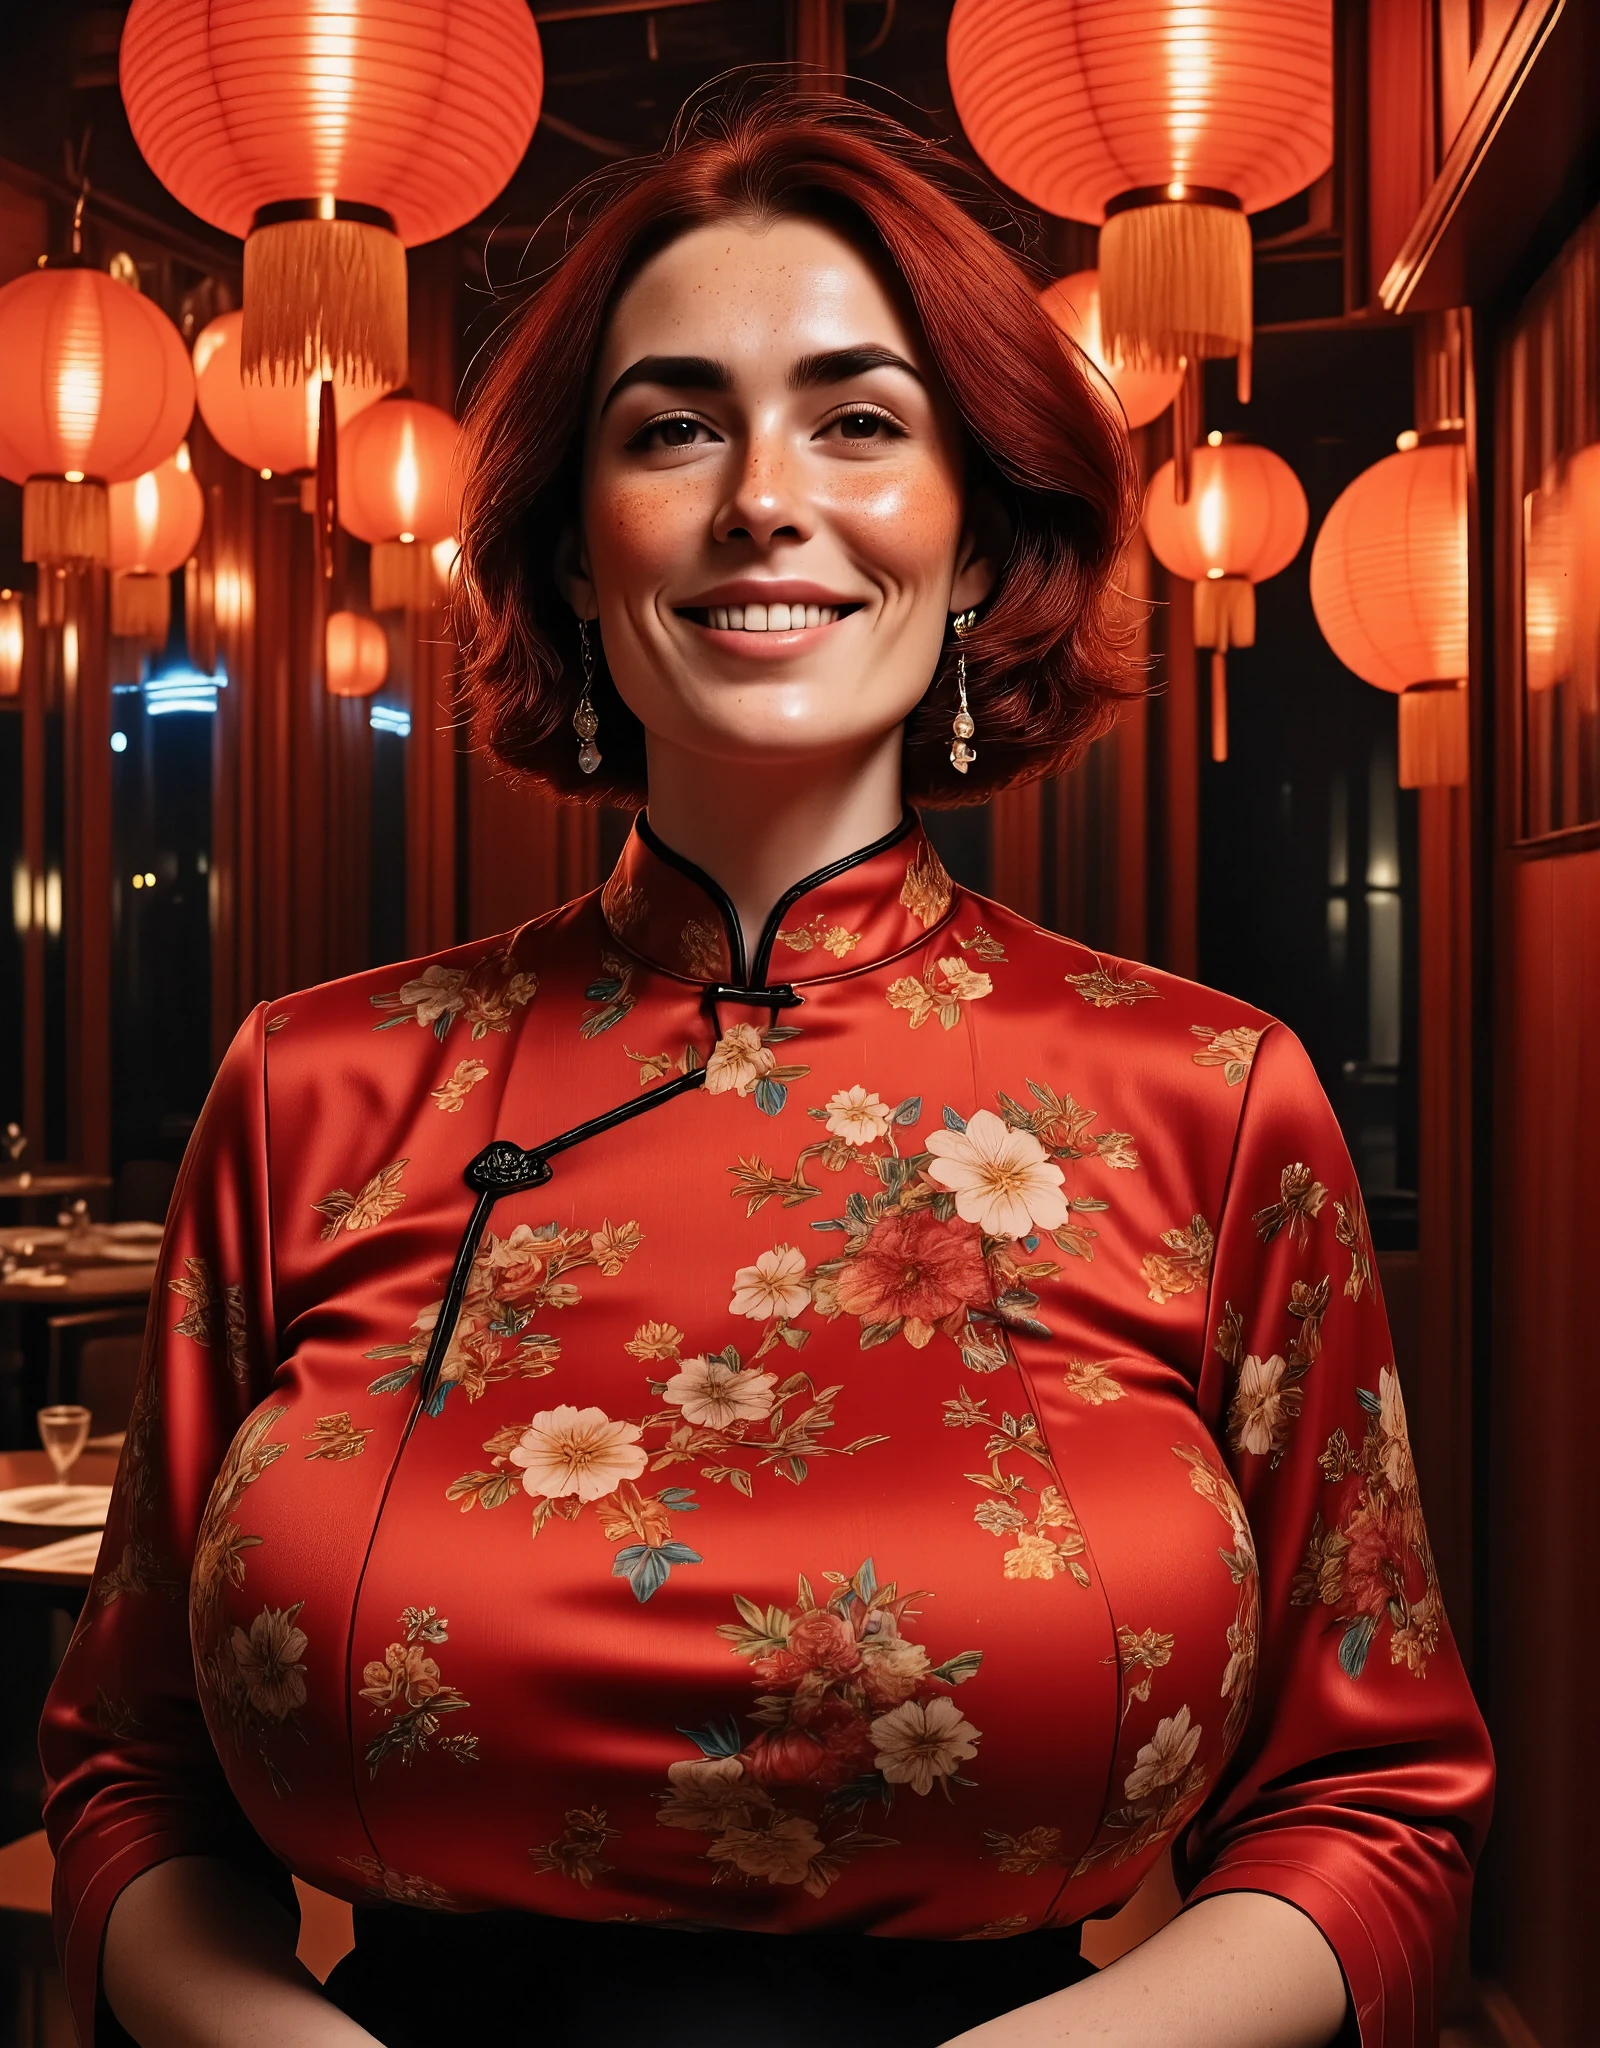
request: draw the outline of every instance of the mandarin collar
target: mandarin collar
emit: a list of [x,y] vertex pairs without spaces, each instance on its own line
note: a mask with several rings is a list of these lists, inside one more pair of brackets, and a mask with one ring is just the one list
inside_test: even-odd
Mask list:
[[751,988],[821,979],[880,963],[912,949],[950,916],[955,887],[915,813],[908,810],[891,833],[794,883],[775,904],[751,958],[732,903],[717,881],[663,843],[641,812],[601,896],[602,913],[611,935],[624,947],[653,966],[686,980]]

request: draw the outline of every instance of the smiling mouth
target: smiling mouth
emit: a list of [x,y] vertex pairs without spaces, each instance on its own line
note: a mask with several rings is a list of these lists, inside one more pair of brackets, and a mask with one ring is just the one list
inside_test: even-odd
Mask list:
[[774,603],[682,608],[679,615],[700,626],[713,630],[755,633],[793,631],[831,625],[861,609],[861,604],[830,605]]

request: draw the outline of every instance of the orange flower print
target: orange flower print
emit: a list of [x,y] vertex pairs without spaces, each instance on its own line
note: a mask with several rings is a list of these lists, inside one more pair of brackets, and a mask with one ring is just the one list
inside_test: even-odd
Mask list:
[[482,1061],[470,1058],[459,1061],[452,1073],[440,1087],[431,1091],[431,1099],[443,1113],[460,1113],[472,1088],[488,1076],[489,1069]]
[[975,1228],[958,1220],[942,1222],[927,1210],[890,1213],[874,1226],[860,1252],[839,1273],[833,1283],[833,1298],[839,1308],[873,1326],[903,1321],[908,1339],[919,1348],[931,1339],[936,1324],[963,1307],[988,1303],[991,1285]]
[[1158,992],[1152,984],[1140,978],[1125,976],[1115,963],[1103,963],[1094,970],[1077,975],[1069,974],[1063,978],[1087,1002],[1097,1008],[1111,1008],[1133,1004],[1143,1000],[1158,999]]
[[1150,1300],[1160,1305],[1173,1297],[1198,1291],[1207,1282],[1214,1253],[1214,1234],[1204,1218],[1196,1214],[1187,1227],[1178,1227],[1161,1233],[1163,1250],[1146,1254],[1141,1262]]
[[953,884],[932,846],[926,845],[920,858],[908,863],[900,894],[900,902],[926,930],[940,922],[948,912],[953,894]]

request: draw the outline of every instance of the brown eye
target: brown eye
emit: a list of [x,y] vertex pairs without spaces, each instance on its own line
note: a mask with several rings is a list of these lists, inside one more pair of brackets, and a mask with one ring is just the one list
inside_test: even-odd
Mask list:
[[697,432],[699,423],[688,419],[676,419],[661,422],[655,430],[661,446],[675,448],[691,445]]
[[884,431],[887,425],[882,415],[868,412],[858,412],[843,415],[838,422],[843,438],[854,440],[868,440]]

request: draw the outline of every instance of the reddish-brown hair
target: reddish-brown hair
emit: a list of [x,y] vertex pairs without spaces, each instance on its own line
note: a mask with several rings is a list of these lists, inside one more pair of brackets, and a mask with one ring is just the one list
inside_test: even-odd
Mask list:
[[502,762],[560,794],[635,805],[645,798],[644,732],[604,674],[595,680],[604,764],[592,779],[579,774],[570,720],[580,685],[576,621],[554,577],[560,535],[577,521],[581,441],[593,368],[613,303],[646,261],[689,229],[730,217],[813,216],[846,231],[901,281],[968,436],[967,489],[992,493],[1010,533],[996,588],[966,642],[970,695],[979,730],[977,768],[962,779],[948,764],[953,694],[938,687],[953,663],[953,647],[906,728],[904,782],[908,798],[938,804],[982,801],[994,788],[1060,769],[1111,722],[1118,696],[1127,689],[1114,575],[1137,510],[1132,464],[1123,425],[1037,303],[1037,279],[951,196],[966,171],[942,151],[853,101],[785,91],[698,107],[663,152],[597,179],[593,215],[509,331],[467,412],[467,472],[455,617],[475,738]]

